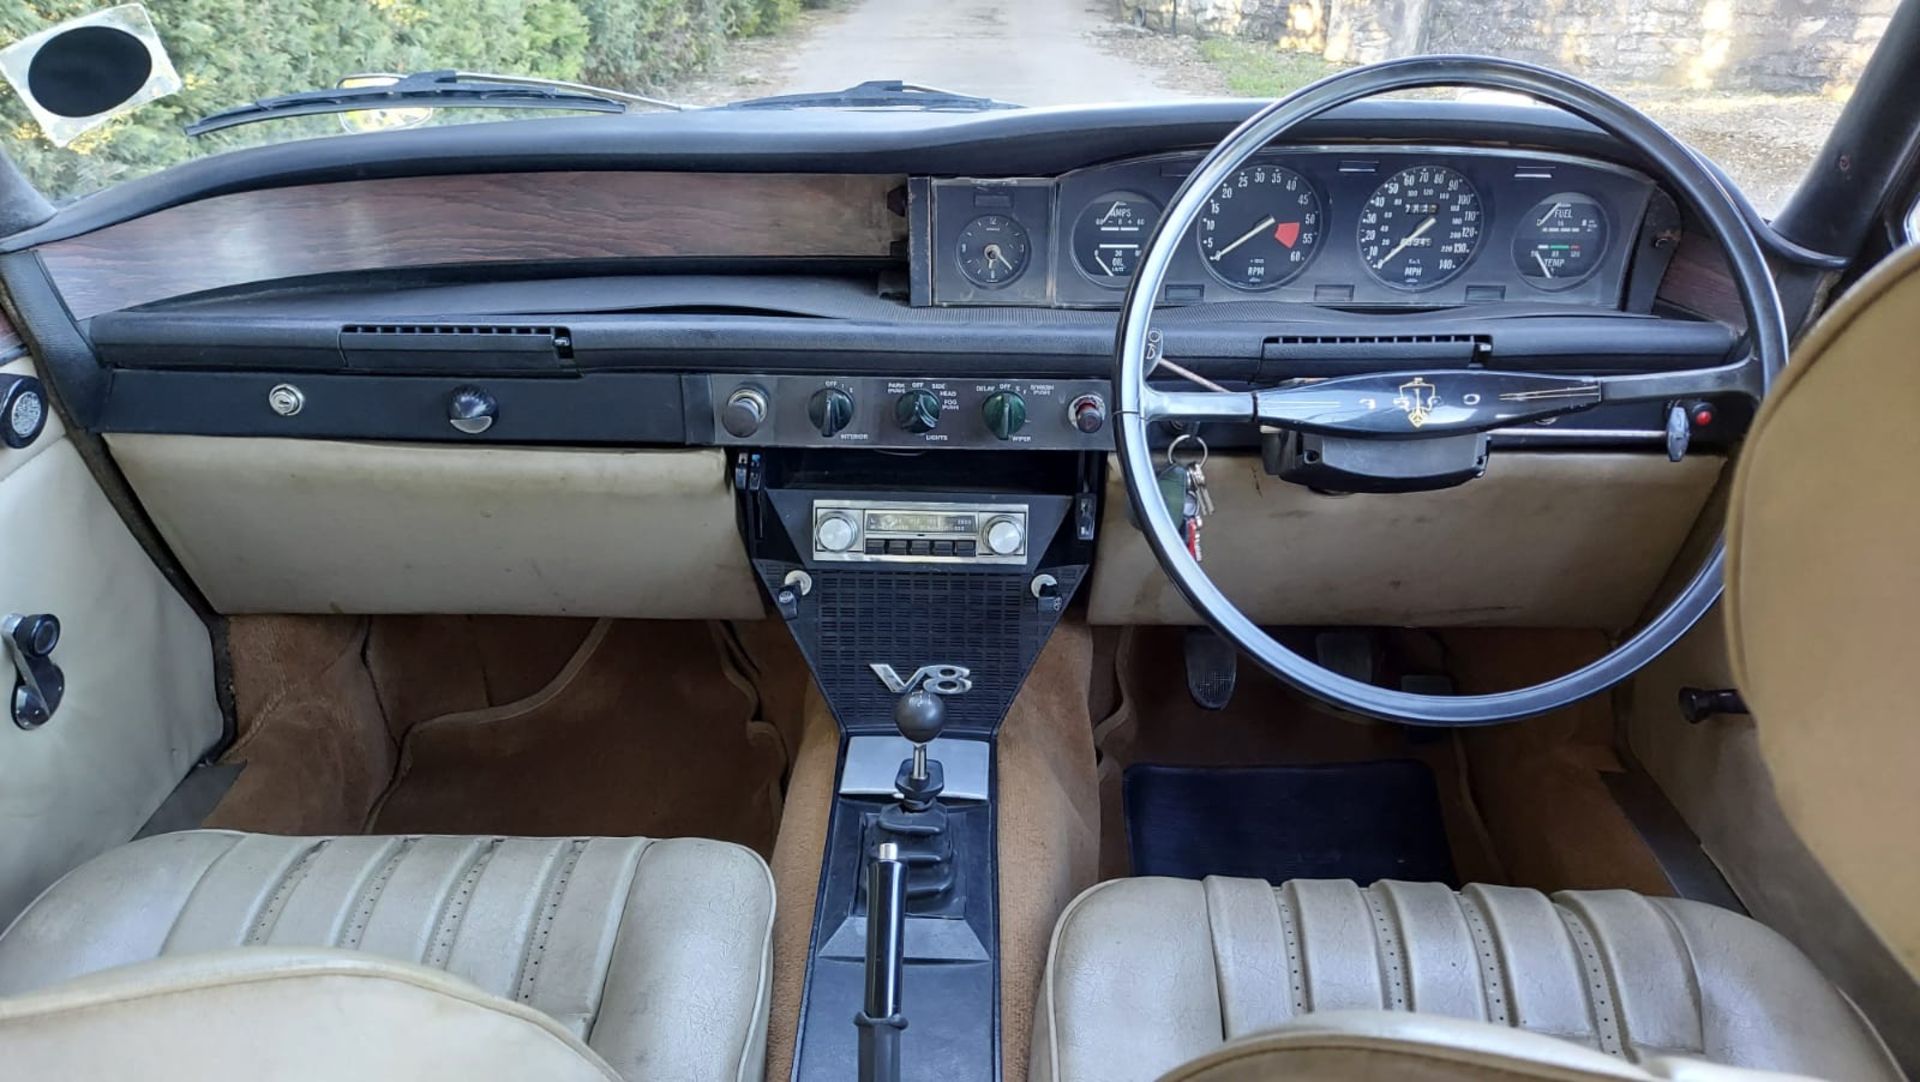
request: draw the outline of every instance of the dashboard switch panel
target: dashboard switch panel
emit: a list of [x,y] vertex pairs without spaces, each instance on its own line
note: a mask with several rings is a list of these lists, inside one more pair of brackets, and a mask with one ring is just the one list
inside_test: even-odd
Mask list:
[[[1108,451],[1114,446],[1105,422],[1108,380],[1088,379],[917,378],[880,376],[720,375],[708,375],[714,441],[719,444],[801,448],[864,447],[898,450],[989,449]],[[743,424],[744,404],[752,406],[753,424]]]

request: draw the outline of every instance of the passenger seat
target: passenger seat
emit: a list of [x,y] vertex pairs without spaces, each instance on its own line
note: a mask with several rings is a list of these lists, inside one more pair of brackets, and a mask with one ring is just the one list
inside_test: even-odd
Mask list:
[[194,830],[135,841],[83,865],[49,888],[0,937],[0,1048],[0,1060],[27,1077],[134,1076],[153,1078],[364,1077],[758,1079],[763,1075],[774,890],[765,862],[741,846],[706,840],[425,836],[297,838]]

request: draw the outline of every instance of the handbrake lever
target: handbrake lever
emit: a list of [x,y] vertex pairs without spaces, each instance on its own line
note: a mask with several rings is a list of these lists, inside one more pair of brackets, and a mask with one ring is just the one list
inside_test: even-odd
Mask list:
[[897,1082],[901,1079],[900,1036],[907,1024],[899,1009],[903,972],[906,886],[906,865],[895,842],[880,844],[868,870],[868,902],[864,1006],[854,1021],[859,1030],[859,1082]]

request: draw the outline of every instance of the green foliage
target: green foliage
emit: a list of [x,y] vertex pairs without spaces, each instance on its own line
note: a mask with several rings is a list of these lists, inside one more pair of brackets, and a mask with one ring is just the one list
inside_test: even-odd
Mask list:
[[[343,76],[360,72],[414,72],[447,68],[541,76],[643,91],[709,62],[727,37],[772,32],[798,13],[803,0],[147,0],[147,8],[187,86],[59,149],[47,142],[16,95],[0,87],[0,145],[42,190],[55,197],[80,194],[207,153],[305,135],[340,135],[338,120],[328,117],[276,121],[189,140],[180,130],[186,122],[218,109],[281,93],[331,85]],[[0,4],[0,45],[104,6],[104,0],[18,0]],[[451,119],[470,120],[498,114],[468,113]]]
[[1230,92],[1241,97],[1274,98],[1282,97],[1337,70],[1340,66],[1316,54],[1290,51],[1261,43],[1229,38],[1207,38],[1198,43],[1202,55],[1223,74]]

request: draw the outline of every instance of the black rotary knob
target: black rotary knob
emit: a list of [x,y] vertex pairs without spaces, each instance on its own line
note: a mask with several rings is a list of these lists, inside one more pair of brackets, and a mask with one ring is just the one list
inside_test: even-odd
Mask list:
[[895,417],[900,428],[910,433],[923,434],[933,430],[939,422],[940,403],[938,397],[926,389],[915,389],[902,394],[895,402]]
[[844,390],[834,387],[827,387],[815,392],[808,403],[808,417],[822,437],[833,437],[847,427],[852,421],[854,405],[851,395]]
[[984,402],[982,408],[983,418],[990,432],[999,440],[1007,440],[1020,431],[1026,423],[1027,411],[1025,400],[1019,394],[1009,391],[999,391],[989,396]]

